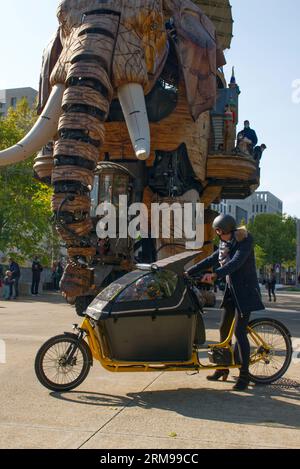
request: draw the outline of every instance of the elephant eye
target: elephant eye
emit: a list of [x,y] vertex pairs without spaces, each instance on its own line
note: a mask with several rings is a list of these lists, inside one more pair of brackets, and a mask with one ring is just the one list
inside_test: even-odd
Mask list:
[[154,23],[151,24],[150,29],[151,31],[155,31],[158,30],[158,24],[154,22]]

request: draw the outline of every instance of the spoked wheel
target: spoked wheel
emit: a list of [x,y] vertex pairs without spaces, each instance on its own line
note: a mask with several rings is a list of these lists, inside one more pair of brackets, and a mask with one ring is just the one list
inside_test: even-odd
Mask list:
[[259,384],[270,384],[281,378],[286,372],[291,362],[292,356],[292,345],[290,333],[284,325],[278,321],[271,319],[256,319],[249,324],[249,329],[248,336],[251,348],[250,369],[250,378],[252,382]]
[[81,384],[86,378],[89,372],[92,360],[90,351],[88,346],[84,340],[79,338],[75,335],[59,335],[50,339],[41,347],[37,354],[35,361],[35,369],[36,375],[41,384],[47,388],[53,391],[59,392],[72,390]]

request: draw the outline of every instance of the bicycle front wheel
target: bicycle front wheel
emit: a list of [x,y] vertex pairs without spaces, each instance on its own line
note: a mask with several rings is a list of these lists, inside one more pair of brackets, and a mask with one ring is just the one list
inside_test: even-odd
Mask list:
[[277,320],[271,319],[256,319],[250,323],[248,329],[248,336],[251,350],[250,365],[250,380],[255,383],[260,384],[270,384],[281,378],[287,371],[291,362],[293,350],[292,349],[291,335],[285,326]]
[[74,335],[61,335],[49,339],[40,349],[37,354],[35,361],[35,369],[36,375],[41,384],[52,391],[60,392],[69,391],[79,386],[86,378],[89,372],[91,364],[91,358],[88,346],[84,340],[80,340]]

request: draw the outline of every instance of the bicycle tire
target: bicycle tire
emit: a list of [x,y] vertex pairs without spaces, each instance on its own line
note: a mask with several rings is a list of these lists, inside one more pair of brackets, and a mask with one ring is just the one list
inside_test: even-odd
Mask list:
[[[91,355],[90,350],[87,344],[83,339],[78,341],[78,337],[74,334],[63,334],[51,338],[41,346],[37,353],[34,366],[36,375],[40,383],[49,390],[57,392],[64,392],[72,390],[79,386],[87,377],[91,366]],[[58,344],[62,344],[64,343],[69,345],[75,345],[82,355],[83,361],[81,370],[77,378],[67,383],[58,383],[51,380],[47,375],[44,368],[44,360],[47,353],[54,346]],[[57,360],[56,366],[60,367]]]
[[274,319],[268,318],[257,318],[249,323],[249,328],[253,329],[258,328],[259,325],[264,326],[270,326],[274,329],[277,330],[283,339],[286,346],[286,356],[282,366],[277,372],[271,375],[267,376],[261,376],[263,375],[256,376],[253,372],[253,366],[250,362],[250,380],[257,384],[271,384],[278,380],[285,374],[289,367],[292,359],[293,350],[292,346],[291,335],[285,325],[279,321]]

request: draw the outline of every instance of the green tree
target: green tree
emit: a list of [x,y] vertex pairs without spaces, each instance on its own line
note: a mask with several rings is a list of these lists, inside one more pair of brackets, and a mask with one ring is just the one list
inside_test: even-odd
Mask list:
[[[51,189],[34,179],[32,167],[33,157],[26,162],[0,169],[0,251],[9,254],[17,251],[16,257],[21,261],[30,258],[34,255],[38,255],[45,264],[49,264],[52,250],[57,248],[58,241],[53,232],[51,220]],[[30,109],[26,100],[22,100],[15,109],[10,109],[6,118],[0,119],[0,150],[6,148],[14,144],[22,138],[34,124],[36,117],[36,113]]]
[[262,214],[257,216],[254,220],[249,223],[248,228],[254,237],[256,246],[258,246],[265,252],[265,264],[273,265],[278,263],[280,264],[293,262],[296,257],[296,220],[292,217],[286,215],[272,214]]
[[263,248],[257,244],[255,247],[255,251],[256,263],[258,269],[262,269],[266,264],[267,255]]

